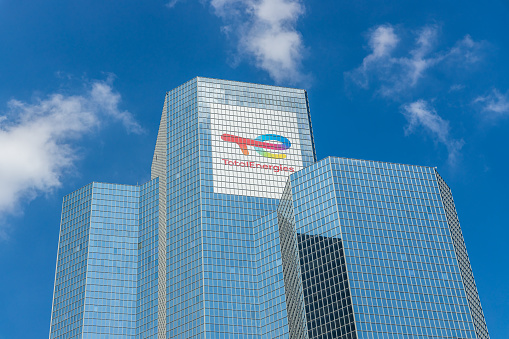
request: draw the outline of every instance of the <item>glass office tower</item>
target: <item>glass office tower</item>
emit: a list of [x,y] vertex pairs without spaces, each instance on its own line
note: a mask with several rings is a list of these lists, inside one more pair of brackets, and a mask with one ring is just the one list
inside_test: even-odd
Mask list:
[[[263,251],[263,243],[257,248],[256,220],[276,210],[277,204],[289,174],[312,164],[315,159],[306,93],[302,90],[203,78],[197,78],[167,93],[165,101],[167,128],[166,140],[167,148],[168,217],[167,270],[167,338],[205,337],[210,338],[260,338],[260,321],[269,321],[272,329],[263,328],[269,333],[284,333],[277,329],[286,325],[286,319],[261,319],[259,300],[270,298],[261,307],[273,306],[283,308],[277,314],[284,312],[283,294],[266,293],[261,299],[259,292],[259,279],[260,263],[256,258],[259,251]],[[272,281],[282,283],[277,275]]]
[[50,338],[81,338],[85,339],[118,338],[134,338],[138,328],[145,328],[149,322],[143,311],[145,303],[149,303],[159,291],[150,289],[152,276],[145,273],[151,272],[151,261],[157,261],[158,253],[151,250],[153,246],[149,240],[145,247],[139,247],[140,242],[146,238],[154,224],[153,220],[158,214],[158,178],[140,186],[135,186],[99,183],[92,183],[64,197],[54,291]]
[[316,161],[307,96],[304,90],[197,77],[166,94],[152,165],[150,182],[140,186],[93,183],[64,197],[56,273],[50,338],[431,338],[489,338],[449,188],[433,168],[334,158]]
[[489,338],[449,188],[434,168],[330,157],[320,161],[290,176],[278,210],[280,229],[289,223],[294,237],[287,237],[288,247],[298,251],[302,278],[302,291],[294,289],[293,294],[301,293],[305,303],[308,335],[312,338]]

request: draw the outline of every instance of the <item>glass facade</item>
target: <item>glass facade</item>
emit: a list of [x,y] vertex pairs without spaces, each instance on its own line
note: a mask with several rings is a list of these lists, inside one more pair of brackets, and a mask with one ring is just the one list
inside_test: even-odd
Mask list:
[[155,338],[149,334],[157,333],[157,325],[153,324],[154,316],[157,321],[157,273],[154,268],[158,262],[157,243],[158,194],[158,178],[140,186],[135,186],[100,183],[95,182],[80,189],[64,198],[51,323],[50,338]]
[[158,331],[158,310],[159,293],[164,294],[164,290],[159,292],[159,200],[159,185],[158,178],[155,179],[140,187],[139,226],[139,232],[137,242],[137,280],[135,285],[137,289],[136,305],[137,309],[136,314],[136,338],[156,338]]
[[283,275],[283,267],[277,219],[277,214],[273,212],[254,221],[254,235],[256,252],[256,256],[252,259],[257,267],[257,294],[256,294],[258,317],[258,326],[259,330],[257,338],[284,338],[289,332],[289,326],[287,318],[287,306],[285,300],[285,293]]
[[[291,176],[289,180],[291,191],[296,236],[298,240],[309,334],[314,338],[488,338],[482,310],[476,308],[479,299],[472,280],[473,287],[467,288],[460,266],[465,259],[458,256],[458,244],[461,234],[451,234],[455,226],[451,222],[450,210],[454,208],[450,199],[441,192],[442,180],[434,168],[339,158],[327,158]],[[475,326],[481,327],[485,332],[480,332]]]
[[91,216],[90,220],[88,254],[86,273],[86,284],[84,300],[83,339],[128,338],[134,338],[136,327],[136,297],[139,209],[140,189],[136,186],[96,183],[92,183]]
[[50,338],[455,338],[489,338],[450,191],[433,168],[334,158],[316,161],[307,95],[304,90],[197,77],[166,93],[152,165],[151,181],[141,186],[93,183],[64,197],[56,274]]
[[[267,338],[285,332],[278,329],[287,326],[286,318],[278,313],[278,320],[269,314],[283,303],[281,291],[277,300],[270,299],[261,306],[267,311],[260,315],[259,292],[259,270],[270,276],[276,274],[272,262],[258,269],[258,256],[257,237],[261,231],[255,221],[276,210],[278,200],[289,174],[315,162],[306,94],[303,90],[203,78],[197,78],[167,93],[166,99],[168,162],[168,265],[167,269],[168,293],[168,338],[208,337],[213,338],[258,338],[262,330]],[[270,325],[260,330],[260,321]],[[268,254],[261,250],[260,256]]]
[[445,182],[437,172],[438,181],[449,227],[451,234],[464,286],[465,286],[467,298],[472,316],[475,330],[478,338],[483,339],[489,338],[488,332],[481,305],[467,253],[453,200],[451,191]]
[[81,338],[83,331],[83,320],[86,279],[86,273],[90,225],[92,194],[92,183],[82,188],[64,197],[63,201],[57,262],[55,278],[50,334],[50,339],[56,339]]

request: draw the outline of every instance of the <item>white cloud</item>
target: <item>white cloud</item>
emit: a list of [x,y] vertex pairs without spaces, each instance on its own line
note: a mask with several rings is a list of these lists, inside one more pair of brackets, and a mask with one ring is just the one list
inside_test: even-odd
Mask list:
[[182,1],[183,0],[171,0],[167,2],[166,5],[168,8],[172,8],[175,7],[176,4]]
[[477,42],[472,39],[470,35],[466,35],[463,39],[458,41],[449,51],[446,56],[448,60],[454,63],[458,62],[465,65],[473,64],[481,61],[483,55],[483,51],[487,45],[485,41]]
[[370,53],[363,60],[362,64],[357,68],[345,74],[346,78],[351,80],[358,85],[366,89],[370,87],[370,82],[379,85],[378,93],[385,97],[396,98],[403,93],[407,93],[418,85],[421,80],[427,76],[429,70],[441,64],[446,64],[450,67],[461,67],[478,62],[481,58],[483,43],[474,41],[469,35],[460,40],[451,48],[435,52],[438,42],[439,27],[435,25],[428,25],[417,31],[413,46],[401,55],[396,55],[396,49],[401,43],[401,39],[392,25],[383,25],[377,27],[369,32],[368,37]]
[[123,124],[127,131],[138,134],[143,131],[141,127],[130,113],[126,111],[120,111],[118,107],[121,100],[121,94],[114,92],[110,84],[106,82],[101,82],[97,81],[92,84],[92,88],[90,92],[90,103],[95,105],[96,110],[104,113]]
[[373,51],[371,57],[375,59],[383,57],[389,55],[399,42],[399,39],[396,35],[393,27],[384,25],[376,28],[371,34],[369,39],[369,43],[370,47]]
[[303,58],[304,46],[301,35],[296,28],[296,22],[304,14],[304,7],[300,0],[210,0],[210,4],[214,9],[216,15],[222,18],[225,24],[222,30],[230,36],[232,32],[236,34],[237,45],[240,55],[252,59],[257,67],[266,71],[278,83],[287,82],[294,83],[302,81],[305,77],[301,70],[301,63]]
[[[382,25],[370,32],[369,39],[369,45],[372,53],[364,58],[361,66],[353,72],[349,73],[352,79],[360,86],[367,88],[369,87],[368,77],[368,73],[374,65],[379,63],[379,61],[389,58],[392,51],[399,43],[399,39],[395,33],[394,28],[389,25]],[[381,63],[380,66],[384,67],[388,63]]]
[[465,89],[465,85],[461,84],[456,84],[452,85],[449,89],[449,92],[456,92],[461,91]]
[[435,57],[428,57],[434,48],[437,38],[437,26],[426,26],[419,32],[415,42],[416,46],[409,52],[410,56],[401,58],[395,61],[396,63],[400,62],[404,66],[406,73],[403,77],[403,82],[409,83],[411,86],[415,86],[420,79],[422,78],[425,71],[442,60],[445,56],[439,55]]
[[440,117],[434,108],[427,102],[423,100],[419,100],[402,106],[404,114],[408,122],[408,124],[405,130],[406,134],[412,134],[417,128],[421,128],[426,132],[431,135],[434,140],[445,145],[448,151],[449,156],[448,159],[450,164],[453,165],[456,163],[459,153],[463,145],[463,140],[456,140],[450,136],[450,129],[449,122]]
[[475,102],[483,104],[482,111],[487,114],[491,118],[497,118],[509,115],[509,90],[504,94],[500,93],[497,89],[493,89],[491,93],[484,96],[480,96],[473,101]]
[[120,95],[114,91],[109,83],[95,80],[85,94],[69,96],[58,94],[50,94],[47,98],[28,103],[17,100],[11,100],[8,104],[8,110],[5,115],[0,117],[0,216],[5,212],[14,213],[19,212],[19,206],[22,201],[28,201],[61,185],[61,178],[64,171],[70,169],[76,159],[72,141],[92,131],[108,117],[121,122],[128,131],[137,133],[141,132],[141,127],[135,121],[129,112],[119,110]]

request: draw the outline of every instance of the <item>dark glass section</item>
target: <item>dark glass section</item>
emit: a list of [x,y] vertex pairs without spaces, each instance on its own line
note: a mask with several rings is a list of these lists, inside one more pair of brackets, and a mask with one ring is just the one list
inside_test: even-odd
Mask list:
[[354,339],[356,338],[351,296],[347,276],[343,247],[341,239],[303,234],[297,234],[302,276],[303,288],[309,338],[323,339],[328,338]]

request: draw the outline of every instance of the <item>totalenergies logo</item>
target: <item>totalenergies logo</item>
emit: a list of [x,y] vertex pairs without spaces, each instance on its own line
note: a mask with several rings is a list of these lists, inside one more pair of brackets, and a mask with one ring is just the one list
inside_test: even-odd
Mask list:
[[[220,138],[224,141],[236,143],[240,148],[244,155],[249,155],[249,150],[248,152],[247,146],[254,146],[256,151],[261,155],[265,157],[277,159],[282,159],[286,158],[286,154],[278,153],[272,153],[265,150],[285,150],[290,149],[291,145],[290,141],[286,138],[280,135],[272,134],[267,134],[261,135],[254,139],[244,138],[236,136],[229,134],[223,134]],[[267,142],[268,141],[275,141],[279,142],[278,144]]]

